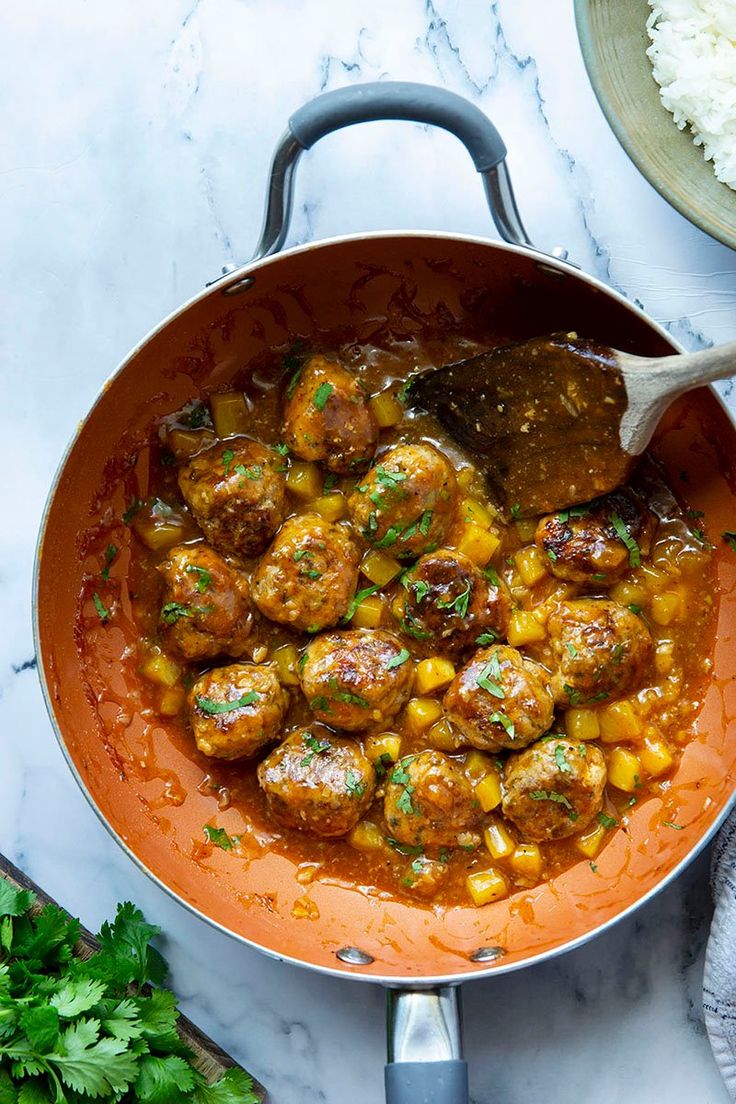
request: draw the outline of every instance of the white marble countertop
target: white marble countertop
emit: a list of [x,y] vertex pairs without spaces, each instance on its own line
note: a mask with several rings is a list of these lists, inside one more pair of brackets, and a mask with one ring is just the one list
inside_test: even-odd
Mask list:
[[[5,9],[0,47],[4,139],[0,146],[0,232],[4,503],[0,579],[0,849],[92,927],[113,913],[116,900],[131,897],[164,929],[173,982],[186,1011],[269,1086],[275,1104],[372,1104],[382,1097],[383,997],[379,989],[324,978],[267,960],[196,920],[135,869],[98,822],[64,765],[45,713],[32,659],[30,595],[34,541],[47,489],[66,442],[106,376],[143,333],[229,263],[249,257],[260,223],[264,182],[271,151],[290,112],[319,91],[366,79],[397,78],[440,83],[479,102],[502,130],[522,212],[533,239],[544,248],[563,243],[576,261],[638,302],[688,346],[736,338],[736,254],[705,237],[665,204],[630,164],[604,122],[580,60],[570,0],[156,0],[107,0],[34,0]],[[702,954],[710,916],[706,855],[657,900],[601,939],[545,966],[465,987],[466,1039],[474,1101],[608,1104],[612,1101],[723,1104],[726,1100],[705,1036],[700,1005]],[[358,230],[394,227],[437,228],[494,236],[480,187],[465,152],[451,137],[403,124],[400,146],[390,125],[374,125],[331,137],[303,161],[292,241]]]

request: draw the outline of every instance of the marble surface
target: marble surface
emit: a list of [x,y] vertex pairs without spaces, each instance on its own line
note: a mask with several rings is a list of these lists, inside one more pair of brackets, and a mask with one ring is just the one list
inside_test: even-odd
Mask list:
[[[4,524],[0,538],[0,848],[92,927],[111,914],[118,898],[131,897],[165,930],[173,982],[186,1011],[268,1085],[276,1104],[366,1104],[380,1100],[384,1046],[381,990],[321,977],[273,962],[230,941],[187,913],[135,869],[101,827],[64,765],[45,713],[34,667],[29,609],[34,541],[47,489],[65,444],[107,374],[145,331],[229,263],[247,259],[258,233],[267,160],[290,112],[319,91],[366,79],[398,78],[440,83],[475,100],[493,117],[505,136],[521,209],[533,239],[544,248],[564,243],[572,258],[637,301],[690,347],[736,338],[736,255],[697,231],[666,205],[632,167],[609,131],[584,74],[569,0],[156,0],[107,0],[30,0],[5,8],[0,55],[3,140],[0,144],[0,315]],[[540,968],[465,987],[466,1034],[473,1098],[479,1102],[562,1101],[726,1104],[705,1034],[699,1004],[703,949],[709,918],[706,855],[654,902],[595,943]],[[376,125],[331,137],[303,161],[291,242],[362,229],[397,227],[439,228],[493,236],[478,182],[460,145],[443,133],[399,125]]]

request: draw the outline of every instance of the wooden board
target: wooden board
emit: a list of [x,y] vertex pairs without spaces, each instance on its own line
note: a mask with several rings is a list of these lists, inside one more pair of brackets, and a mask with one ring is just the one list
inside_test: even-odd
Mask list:
[[[235,1061],[185,1016],[180,1015],[177,1024],[178,1034],[194,1053],[193,1063],[208,1082],[212,1082],[237,1065]],[[32,891],[36,895],[37,901],[35,908],[40,908],[49,903],[59,904],[45,893],[19,869],[0,853],[0,875],[18,888]],[[100,948],[91,932],[82,926],[77,954],[83,958],[88,958]],[[253,1078],[254,1091],[262,1100],[266,1099],[265,1089]]]

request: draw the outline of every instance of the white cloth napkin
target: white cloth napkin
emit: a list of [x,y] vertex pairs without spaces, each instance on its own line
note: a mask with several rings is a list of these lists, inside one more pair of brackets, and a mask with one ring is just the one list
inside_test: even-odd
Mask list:
[[703,987],[704,1018],[713,1053],[732,1101],[736,1102],[736,811],[734,811],[717,837],[712,858],[711,879],[715,908],[706,954]]

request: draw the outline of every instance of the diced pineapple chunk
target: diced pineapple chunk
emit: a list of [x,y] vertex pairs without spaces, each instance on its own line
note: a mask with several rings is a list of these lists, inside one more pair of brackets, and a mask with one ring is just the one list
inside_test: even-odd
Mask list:
[[566,733],[571,740],[585,741],[598,739],[600,734],[599,717],[598,712],[592,709],[582,708],[572,708],[564,712],[564,720]]
[[650,594],[658,593],[668,588],[672,582],[672,577],[667,573],[649,564],[645,564],[641,569],[643,580]]
[[162,652],[154,652],[146,656],[140,667],[140,674],[149,681],[166,688],[172,688],[179,680],[182,673],[182,668],[177,662]]
[[422,731],[439,720],[443,712],[441,703],[435,699],[426,697],[411,698],[406,707],[406,719],[411,728],[415,731]]
[[432,693],[449,685],[455,675],[455,667],[451,661],[441,657],[432,657],[421,661],[417,666],[415,684],[418,693],[423,695]]
[[665,675],[669,675],[672,671],[674,664],[674,641],[670,640],[663,640],[658,643],[655,652],[654,660],[656,669],[659,674]]
[[176,516],[170,518],[162,515],[156,515],[146,512],[135,517],[132,522],[132,527],[143,543],[151,550],[155,552],[165,551],[182,542],[185,538],[187,531],[186,526],[182,519]]
[[515,841],[501,822],[493,820],[484,830],[483,837],[486,848],[493,858],[498,859],[506,858],[512,854],[516,846]]
[[654,733],[646,736],[642,747],[639,752],[639,756],[642,766],[649,776],[656,777],[670,770],[674,762],[674,757],[665,740]]
[[299,685],[299,676],[298,672],[299,654],[295,644],[285,644],[276,649],[273,654],[273,658],[276,663],[278,678],[283,685],[294,686]]
[[477,477],[477,470],[471,466],[467,466],[460,469],[457,474],[457,484],[462,491],[467,491],[470,487]]
[[546,635],[546,628],[534,617],[532,612],[523,610],[514,610],[511,615],[507,635],[508,642],[511,646],[516,647],[545,639]]
[[467,888],[474,905],[479,907],[504,897],[508,894],[508,884],[502,873],[493,868],[472,873],[466,879]]
[[642,738],[643,727],[642,720],[635,710],[631,701],[623,700],[612,703],[599,711],[600,738],[603,743],[616,743],[620,741],[637,741]]
[[320,497],[322,486],[322,478],[318,467],[313,463],[301,461],[295,461],[290,466],[285,478],[287,489],[295,496],[304,500],[311,500]]
[[351,619],[351,626],[358,628],[376,628],[382,623],[385,607],[384,602],[379,594],[369,595],[361,601]]
[[379,427],[386,428],[397,425],[403,420],[404,408],[394,392],[390,390],[386,390],[374,396],[369,400],[369,406]]
[[537,546],[533,545],[519,550],[514,557],[517,569],[524,585],[530,588],[548,575],[546,559]]
[[215,431],[218,437],[225,438],[248,431],[251,420],[243,392],[230,391],[211,395],[210,405]]
[[163,689],[159,698],[158,712],[163,716],[176,716],[183,707],[185,699],[185,690],[179,686]]
[[595,858],[601,847],[607,830],[605,826],[599,823],[595,823],[594,826],[590,827],[574,841],[576,849],[589,859]]
[[389,732],[366,736],[364,743],[364,751],[367,758],[372,762],[379,760],[382,756],[386,756],[394,762],[399,759],[401,744],[401,737],[397,734]]
[[185,459],[194,455],[203,449],[212,445],[215,441],[215,435],[210,429],[189,429],[173,428],[167,433],[166,440],[168,446],[177,459]]
[[608,758],[608,780],[610,784],[627,793],[633,793],[640,786],[642,771],[642,765],[638,755],[626,748],[617,747],[612,750]]
[[611,588],[610,597],[615,601],[626,606],[633,604],[639,606],[645,606],[649,600],[649,593],[646,587],[639,583],[624,581],[620,581]]
[[427,733],[427,740],[431,746],[439,750],[448,752],[455,751],[457,747],[457,742],[455,734],[449,721],[445,718],[442,718],[433,724]]
[[355,848],[362,851],[373,851],[382,849],[385,845],[383,836],[377,825],[370,821],[364,820],[358,823],[348,834],[348,842]]
[[502,791],[500,774],[495,767],[491,767],[488,773],[476,784],[474,792],[475,796],[484,812],[490,812],[500,804],[502,799]]
[[484,529],[473,522],[465,526],[457,549],[469,558],[478,566],[485,567],[500,546],[500,538],[494,531]]
[[510,864],[515,873],[531,881],[536,881],[541,877],[543,863],[541,849],[537,843],[519,843],[510,858]]
[[681,619],[685,611],[685,605],[682,593],[675,590],[654,594],[651,603],[651,618],[657,625],[667,626],[676,621]]
[[328,521],[335,522],[346,516],[347,512],[347,501],[344,495],[340,491],[336,491],[318,497],[314,501],[310,503],[310,510],[315,512]]
[[360,567],[361,572],[370,582],[379,586],[385,586],[400,574],[402,570],[402,566],[397,560],[381,551],[371,550],[366,553],[361,562]]
[[467,752],[463,766],[465,772],[471,780],[477,781],[485,776],[493,768],[494,764],[492,758],[487,754],[475,749],[472,749]]
[[460,516],[466,524],[473,524],[483,529],[488,529],[492,523],[493,519],[493,515],[489,509],[477,499],[472,497],[468,497],[463,499],[460,505]]

